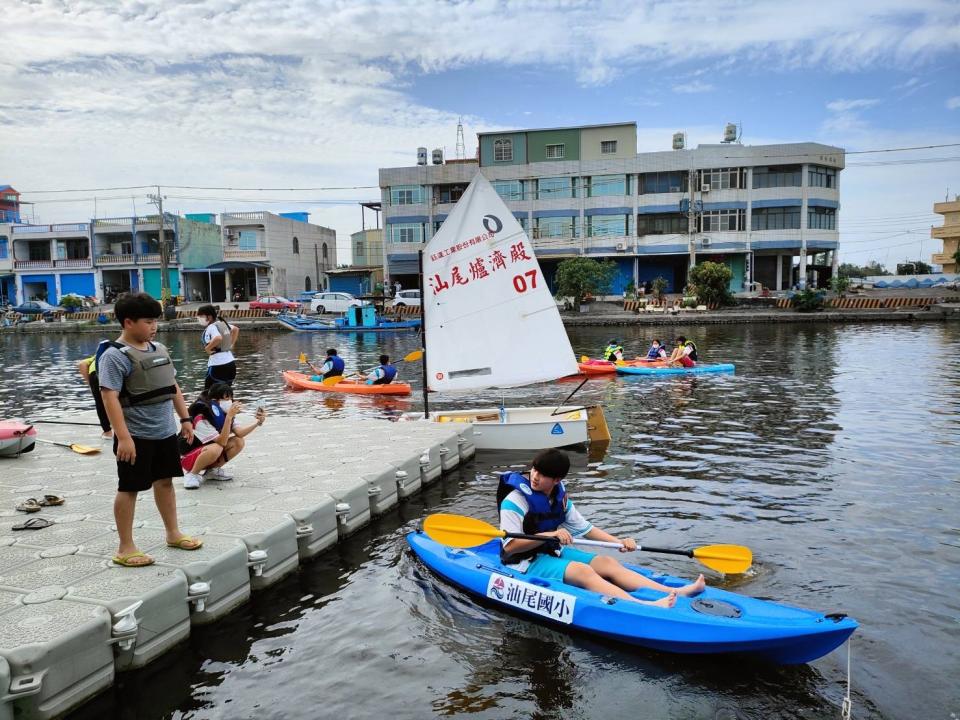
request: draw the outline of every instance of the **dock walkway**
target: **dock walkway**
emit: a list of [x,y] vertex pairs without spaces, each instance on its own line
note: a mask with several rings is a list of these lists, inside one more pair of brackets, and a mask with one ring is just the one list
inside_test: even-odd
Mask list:
[[[14,459],[0,458],[0,720],[44,720],[61,716],[112,685],[117,672],[142,667],[188,638],[192,626],[213,622],[248,601],[252,592],[269,586],[297,569],[299,564],[326,550],[474,454],[472,426],[363,420],[346,423],[272,416],[261,430],[251,436],[243,453],[228,467],[235,480],[224,482],[206,481],[199,490],[187,491],[175,480],[181,529],[204,538],[203,548],[190,552],[166,547],[162,524],[150,492],[140,493],[134,532],[139,547],[157,560],[147,568],[122,568],[110,562],[117,545],[112,506],[117,484],[111,443],[99,440],[99,427],[37,424],[40,438],[103,447],[98,455],[78,455],[67,448],[37,443],[35,450]],[[18,501],[53,493],[66,497],[64,505],[29,515],[13,510]],[[42,530],[12,531],[13,526],[38,515],[55,521]],[[95,415],[82,413],[71,420],[95,421]]]

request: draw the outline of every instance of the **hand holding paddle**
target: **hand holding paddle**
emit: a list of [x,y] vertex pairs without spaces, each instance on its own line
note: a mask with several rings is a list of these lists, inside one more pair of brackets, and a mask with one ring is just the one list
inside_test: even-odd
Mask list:
[[[435,514],[427,517],[423,523],[423,531],[436,542],[453,547],[466,548],[478,546],[493,538],[514,538],[549,542],[554,539],[541,536],[506,532],[480,520],[452,514]],[[710,545],[687,550],[659,548],[636,545],[637,551],[679,555],[693,558],[710,568],[725,574],[740,574],[746,572],[752,563],[752,553],[748,547],[736,545]],[[624,550],[626,546],[620,543],[574,538],[573,543],[580,545],[608,547]]]

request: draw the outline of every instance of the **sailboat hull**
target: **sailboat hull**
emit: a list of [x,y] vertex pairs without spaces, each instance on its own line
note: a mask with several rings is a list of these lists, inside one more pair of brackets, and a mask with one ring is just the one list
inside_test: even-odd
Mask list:
[[[501,420],[501,409],[497,407],[457,411],[438,411],[430,413],[430,421],[438,423],[468,422],[473,425],[476,450],[535,450],[586,444],[589,440],[587,419],[588,410],[578,405],[556,409],[549,407],[525,407],[505,408],[504,416]],[[424,420],[423,414],[409,413],[404,416],[405,420]]]

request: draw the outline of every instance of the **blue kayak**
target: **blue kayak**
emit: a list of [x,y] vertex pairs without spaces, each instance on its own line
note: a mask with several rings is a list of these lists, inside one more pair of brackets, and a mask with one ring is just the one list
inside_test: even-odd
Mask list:
[[625,365],[616,367],[616,372],[621,374],[640,375],[676,375],[735,372],[735,368],[734,364],[725,363],[721,364],[698,364],[693,367],[688,368],[684,367],[652,367],[640,365]]
[[[501,608],[516,611],[532,619],[562,628],[569,628],[621,642],[668,652],[694,654],[744,654],[778,664],[799,664],[813,661],[842,645],[858,626],[857,621],[840,614],[830,615],[753,598],[711,587],[694,597],[678,597],[675,608],[662,608],[610,598],[562,582],[527,576],[503,565],[499,558],[499,539],[468,550],[447,547],[430,539],[426,534],[416,530],[407,536],[408,543],[420,560],[433,572],[472,595]],[[679,587],[688,581],[633,566],[628,566],[662,584]],[[639,599],[655,600],[663,594],[641,589],[632,594]]]

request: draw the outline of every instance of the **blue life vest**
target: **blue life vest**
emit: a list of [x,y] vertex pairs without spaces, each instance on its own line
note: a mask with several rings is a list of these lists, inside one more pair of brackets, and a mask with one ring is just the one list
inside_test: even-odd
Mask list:
[[334,355],[327,358],[327,361],[331,363],[331,370],[324,374],[322,378],[326,379],[338,376],[342,376],[345,368],[345,364],[342,358],[337,355]]
[[662,346],[654,348],[653,346],[648,350],[647,359],[660,359],[660,353]]
[[383,377],[373,381],[373,385],[386,384],[391,383],[396,376],[397,370],[395,366],[387,364],[389,365],[382,365],[378,368],[384,373]]
[[[560,527],[566,517],[567,497],[562,481],[557,487],[552,500],[542,493],[532,489],[526,476],[515,472],[507,475],[501,475],[497,494],[498,500],[498,509],[504,498],[513,490],[518,490],[523,494],[528,504],[528,510],[523,519],[523,531],[526,535],[553,531]],[[510,561],[515,562],[542,553],[550,553],[555,546],[546,543],[529,552],[508,554]]]

